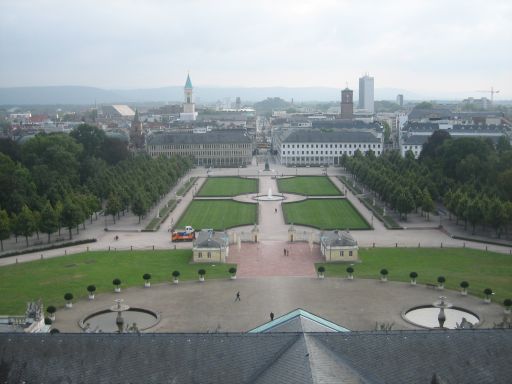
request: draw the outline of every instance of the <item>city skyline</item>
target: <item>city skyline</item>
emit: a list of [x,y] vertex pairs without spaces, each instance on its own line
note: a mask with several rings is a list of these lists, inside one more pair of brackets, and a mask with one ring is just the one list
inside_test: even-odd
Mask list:
[[220,6],[202,0],[166,2],[155,0],[142,4],[134,1],[99,3],[80,1],[70,3],[58,0],[41,2],[6,0],[0,6],[0,47],[4,55],[0,67],[0,87],[68,85],[79,85],[114,89],[147,88],[183,85],[183,80],[189,70],[196,86],[251,87],[275,86],[294,87],[332,87],[357,89],[357,79],[366,73],[375,78],[375,88],[397,88],[420,94],[443,97],[451,93],[464,94],[468,97],[491,97],[479,90],[500,90],[495,99],[512,99],[511,52],[505,48],[512,45],[512,5],[506,1],[490,0],[482,7],[477,1],[413,2],[398,0],[384,3],[373,1],[317,1],[245,2],[223,1]]

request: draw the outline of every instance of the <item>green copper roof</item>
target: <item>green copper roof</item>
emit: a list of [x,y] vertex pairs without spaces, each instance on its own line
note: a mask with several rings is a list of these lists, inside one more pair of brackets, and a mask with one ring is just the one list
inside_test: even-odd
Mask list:
[[185,89],[191,89],[193,88],[192,85],[190,78],[189,74],[188,76],[187,74],[187,81],[186,79]]

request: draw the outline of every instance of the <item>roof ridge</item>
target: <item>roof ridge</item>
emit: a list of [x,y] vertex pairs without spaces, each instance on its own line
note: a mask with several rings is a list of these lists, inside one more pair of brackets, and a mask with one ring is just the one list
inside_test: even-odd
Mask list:
[[258,369],[253,375],[247,382],[250,383],[256,383],[272,366],[276,365],[283,355],[302,338],[304,337],[304,333],[298,333],[295,338],[293,338],[289,341],[274,355],[273,359],[269,359],[268,362]]

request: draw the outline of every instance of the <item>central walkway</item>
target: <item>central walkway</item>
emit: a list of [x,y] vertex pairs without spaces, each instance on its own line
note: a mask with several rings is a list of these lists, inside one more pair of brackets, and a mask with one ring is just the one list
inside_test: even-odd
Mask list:
[[[288,276],[315,277],[316,273],[314,263],[323,261],[320,255],[319,246],[315,246],[311,249],[307,243],[289,243],[283,240],[287,238],[287,228],[282,211],[282,201],[259,201],[259,243],[243,243],[240,250],[236,245],[231,245],[228,262],[238,264],[237,273],[238,277]],[[259,180],[259,195],[267,195],[270,188],[273,195],[278,195],[277,181],[269,176],[262,176]],[[289,252],[285,255],[284,249]]]
[[[236,246],[230,247],[230,255],[227,262],[238,264],[237,269],[237,277],[292,276],[312,277],[316,276],[314,263],[322,261],[318,244],[311,249],[307,243],[289,243],[281,241],[263,241],[259,244],[249,243],[243,243],[240,251]],[[283,254],[285,249],[288,251],[288,255]]]

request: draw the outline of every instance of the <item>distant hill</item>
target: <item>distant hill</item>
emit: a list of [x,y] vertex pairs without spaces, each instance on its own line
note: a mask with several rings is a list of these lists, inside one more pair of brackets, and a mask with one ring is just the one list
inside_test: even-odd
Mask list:
[[[60,104],[91,105],[95,103],[125,103],[148,102],[180,102],[183,98],[183,86],[173,86],[158,88],[136,89],[118,90],[120,89],[108,90],[94,87],[76,86],[42,86],[40,87],[22,87],[0,88],[0,105],[51,105]],[[229,98],[233,101],[239,96],[243,102],[256,102],[270,98],[279,97],[290,103],[292,99],[296,102],[313,101],[323,102],[328,101],[336,101],[340,99],[340,89],[332,87],[206,87],[196,86],[194,92],[195,100],[200,103],[208,103]],[[403,90],[388,88],[376,88],[375,93],[375,100],[395,100],[397,93],[403,93],[406,100],[420,99],[419,96]],[[357,90],[354,90],[354,95],[357,100]]]

